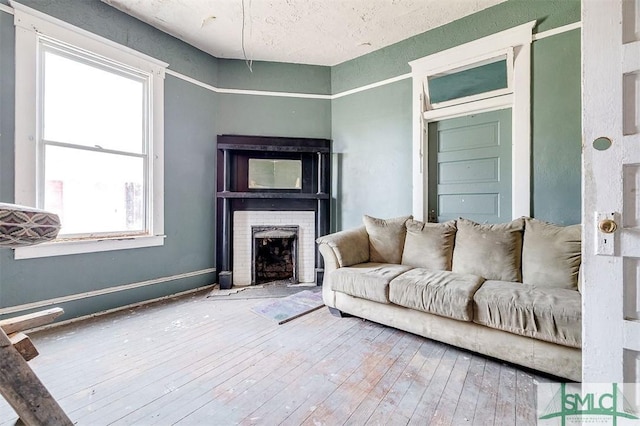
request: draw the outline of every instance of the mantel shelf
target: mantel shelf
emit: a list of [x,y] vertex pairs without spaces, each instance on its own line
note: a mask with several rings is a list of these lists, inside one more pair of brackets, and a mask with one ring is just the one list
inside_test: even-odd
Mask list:
[[246,144],[218,143],[217,148],[221,150],[236,151],[259,151],[263,152],[267,151],[272,152],[287,152],[310,153],[329,153],[330,149],[327,147],[310,146],[272,145]]
[[250,199],[309,199],[326,200],[330,198],[329,194],[323,193],[303,193],[281,192],[244,192],[224,191],[217,193],[217,198]]

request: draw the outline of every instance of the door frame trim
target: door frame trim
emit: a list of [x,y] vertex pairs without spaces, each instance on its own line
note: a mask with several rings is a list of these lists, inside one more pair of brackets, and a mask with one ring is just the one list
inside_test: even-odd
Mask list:
[[[413,216],[418,220],[425,220],[427,213],[428,166],[427,149],[428,139],[426,130],[428,122],[512,107],[512,217],[529,216],[531,212],[531,92],[531,44],[533,39],[532,31],[537,21],[532,21],[525,24],[503,31],[409,62],[412,69],[413,93],[413,154],[412,158],[413,174]],[[512,81],[508,83],[512,89],[512,93],[476,100],[439,109],[428,109],[426,79],[434,74],[472,64],[491,55],[499,56],[504,54],[513,50],[513,66]]]

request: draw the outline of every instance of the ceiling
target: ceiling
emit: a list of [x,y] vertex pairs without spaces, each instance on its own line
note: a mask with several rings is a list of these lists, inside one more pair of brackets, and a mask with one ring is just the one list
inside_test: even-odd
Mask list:
[[218,58],[246,59],[253,60],[310,64],[332,66],[384,47],[499,3],[506,0],[101,0],[112,6],[186,42]]

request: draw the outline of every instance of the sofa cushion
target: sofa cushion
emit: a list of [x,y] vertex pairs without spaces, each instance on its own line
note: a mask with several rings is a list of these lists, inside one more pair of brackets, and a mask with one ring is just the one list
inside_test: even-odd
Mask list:
[[377,263],[364,263],[349,267],[339,268],[331,273],[331,289],[340,292],[356,297],[382,303],[389,303],[388,291],[389,283],[395,278],[401,274],[411,269],[409,266]]
[[406,235],[404,247],[402,255],[402,264],[428,269],[443,271],[450,271],[451,267],[456,230],[455,220],[442,223],[426,223],[410,219],[406,223]]
[[400,275],[392,280],[389,286],[389,299],[392,303],[409,308],[464,321],[471,321],[473,317],[473,295],[485,279],[478,276],[469,274],[465,275],[444,271],[432,271],[420,268],[416,268]]
[[369,257],[370,262],[401,264],[402,252],[404,246],[406,233],[405,222],[413,216],[406,216],[389,219],[380,219],[364,215],[363,220],[366,230],[369,235],[370,252]]
[[581,301],[580,294],[573,290],[554,288],[540,288],[527,284],[497,281],[486,281],[474,295],[474,322],[489,327],[566,346],[581,348]]
[[522,234],[524,223],[523,219],[517,219],[508,223],[498,224],[481,224],[462,218],[457,221],[457,231],[455,241],[452,270],[457,273],[478,275],[488,280],[497,280],[517,282],[521,281],[521,266]]
[[581,225],[575,225],[563,227],[526,217],[523,242],[522,263],[522,282],[540,287],[548,287],[563,288],[575,290],[578,288],[578,273],[581,261]]

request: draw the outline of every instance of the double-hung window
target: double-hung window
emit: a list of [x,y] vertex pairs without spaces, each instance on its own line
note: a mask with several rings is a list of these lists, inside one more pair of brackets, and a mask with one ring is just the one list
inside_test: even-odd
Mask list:
[[34,206],[54,212],[60,216],[62,227],[57,242],[16,250],[16,258],[35,257],[161,245],[163,240],[163,98],[164,71],[166,64],[17,4],[11,4],[15,7],[16,46],[16,203]]

